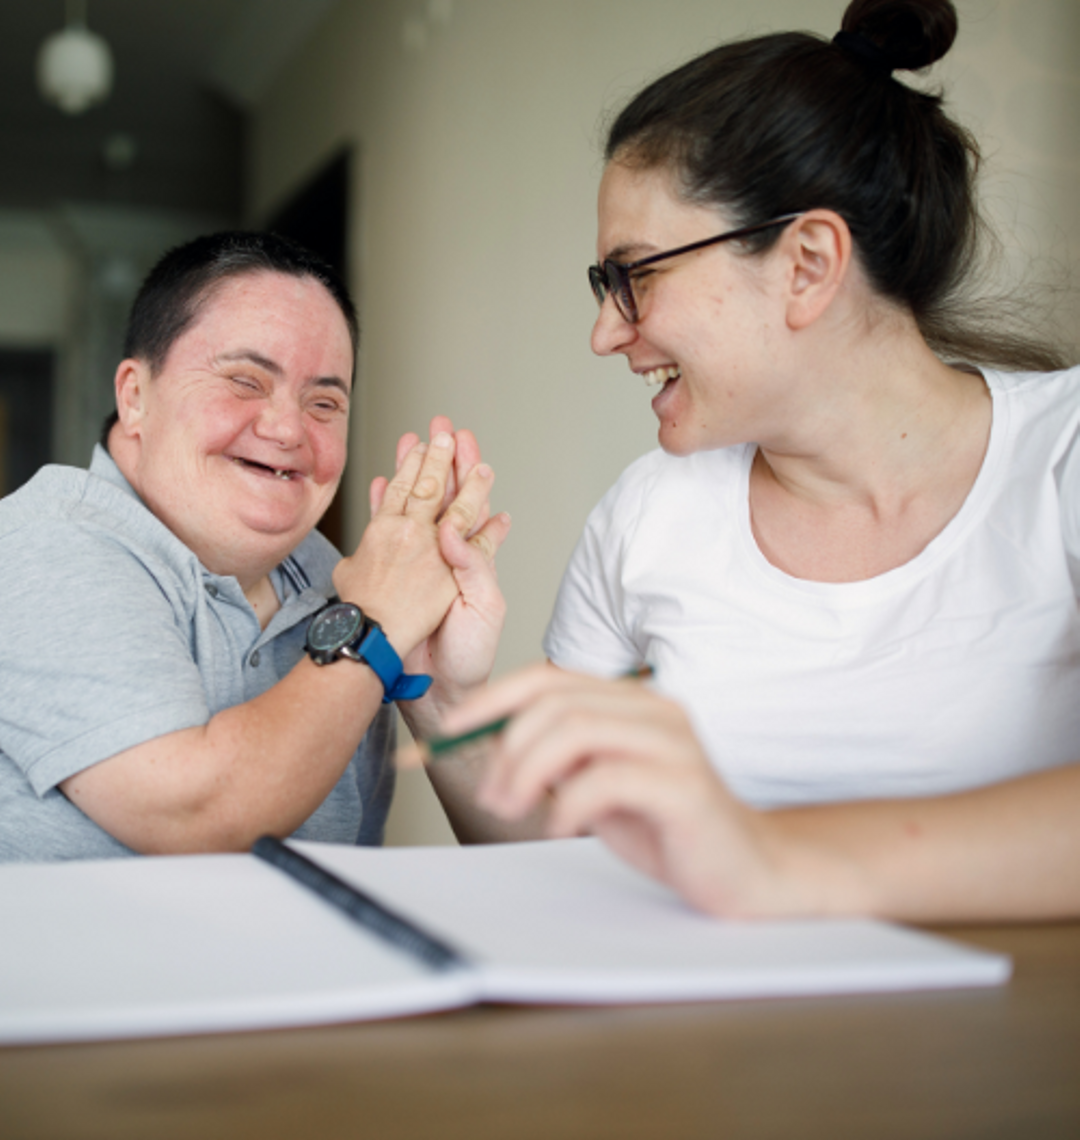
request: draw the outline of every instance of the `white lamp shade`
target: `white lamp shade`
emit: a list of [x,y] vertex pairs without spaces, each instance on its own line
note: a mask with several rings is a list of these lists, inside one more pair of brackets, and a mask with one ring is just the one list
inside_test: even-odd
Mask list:
[[69,26],[46,39],[40,49],[37,61],[37,80],[42,96],[68,113],[77,114],[107,97],[112,85],[113,75],[112,56],[105,40],[81,26]]

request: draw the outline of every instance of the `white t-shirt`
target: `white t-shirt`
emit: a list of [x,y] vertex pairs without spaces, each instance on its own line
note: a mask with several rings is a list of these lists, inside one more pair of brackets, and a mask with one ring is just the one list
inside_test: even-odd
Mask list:
[[966,502],[946,527],[913,561],[869,580],[839,584],[794,579],[765,560],[750,531],[748,491],[753,444],[677,457],[656,451],[635,462],[594,510],[565,575],[544,644],[550,659],[566,668],[612,676],[646,661],[656,669],[655,687],[685,705],[712,761],[738,796],[758,805],[945,793],[1080,759],[1080,374],[1080,368],[1059,373],[1011,375],[984,371],[994,404],[988,453]]

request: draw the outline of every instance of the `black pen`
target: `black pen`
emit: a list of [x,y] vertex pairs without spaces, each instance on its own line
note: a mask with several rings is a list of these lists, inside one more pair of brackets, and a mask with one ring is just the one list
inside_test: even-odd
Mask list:
[[411,954],[433,969],[442,970],[469,965],[463,955],[438,937],[426,932],[363,892],[347,883],[272,836],[263,836],[252,846],[252,853],[286,873],[365,928],[400,949]]
[[[433,760],[456,750],[468,744],[503,731],[511,719],[509,715],[460,734],[451,736],[434,736],[425,741],[419,743],[420,752],[425,761]],[[620,675],[622,679],[647,679],[653,676],[654,672],[653,668],[647,664],[628,671]]]

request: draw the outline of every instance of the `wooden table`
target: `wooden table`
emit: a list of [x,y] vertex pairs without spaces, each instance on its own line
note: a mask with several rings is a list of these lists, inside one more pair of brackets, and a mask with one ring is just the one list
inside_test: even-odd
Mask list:
[[991,990],[653,1007],[574,1009],[485,1008],[399,1021],[327,1028],[154,1041],[0,1049],[0,1136],[5,1140],[171,1140],[175,1138],[276,1140],[431,1137],[440,1140],[638,1140],[820,1137],[865,1140],[986,1137],[1013,1140],[1080,1137],[1080,927],[1079,923],[1040,927],[969,928],[953,932],[967,941],[1014,955],[1016,975],[1008,986]]

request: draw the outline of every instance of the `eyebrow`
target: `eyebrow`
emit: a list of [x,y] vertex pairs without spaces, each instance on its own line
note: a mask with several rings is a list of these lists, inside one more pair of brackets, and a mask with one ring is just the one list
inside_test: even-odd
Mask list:
[[623,263],[635,260],[640,257],[649,255],[653,252],[659,252],[658,248],[647,243],[637,242],[628,242],[619,245],[609,251],[601,261],[608,260]]
[[[248,361],[276,376],[281,376],[285,373],[281,365],[269,358],[254,350],[246,349],[240,349],[235,351],[220,354],[215,358],[219,361],[229,363],[241,361]],[[314,386],[336,388],[340,390],[347,396],[351,398],[351,387],[341,378],[335,376],[317,377],[313,382]]]
[[249,361],[259,367],[276,375],[283,375],[284,369],[278,363],[253,350],[247,349],[240,349],[235,351],[219,354],[216,359],[223,362]]

